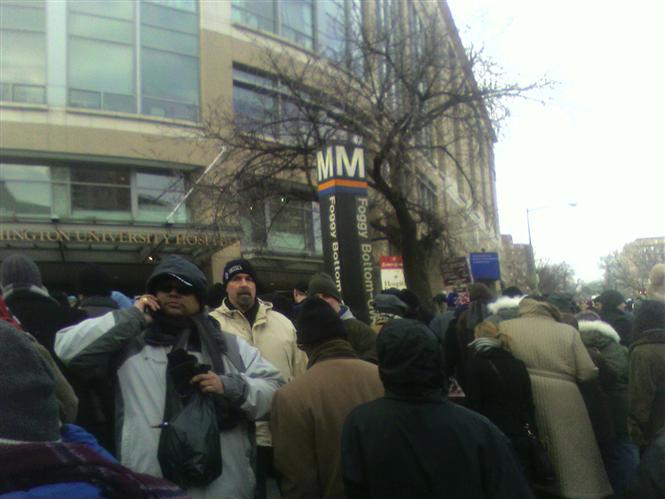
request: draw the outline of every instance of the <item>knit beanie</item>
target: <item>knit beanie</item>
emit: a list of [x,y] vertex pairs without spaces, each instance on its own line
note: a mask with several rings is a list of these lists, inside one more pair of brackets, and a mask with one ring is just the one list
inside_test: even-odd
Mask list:
[[248,260],[244,259],[236,259],[228,262],[225,266],[223,273],[223,284],[225,287],[233,276],[240,273],[244,273],[250,275],[256,282],[257,280],[256,272],[252,265]]
[[633,326],[635,335],[638,335],[649,330],[665,330],[665,303],[657,300],[643,300],[635,313]]
[[59,417],[58,406],[55,394],[55,384],[53,374],[26,335],[0,320],[0,394],[1,415],[0,420],[0,439],[30,442],[58,441],[59,437]]
[[624,303],[625,299],[623,295],[619,291],[613,290],[605,290],[598,296],[597,301],[601,303],[604,310],[611,310],[616,308],[622,303]]
[[22,254],[16,254],[6,257],[3,261],[0,270],[0,284],[3,288],[9,285],[16,287],[26,287],[35,286],[43,289],[42,277],[39,268],[31,258]]
[[395,295],[381,292],[377,294],[374,299],[374,308],[381,313],[389,313],[401,316],[405,314],[408,308],[408,305]]
[[97,296],[110,297],[112,290],[112,282],[111,277],[101,266],[94,264],[87,264],[80,272],[78,277],[79,281],[79,293],[85,297]]
[[310,297],[302,302],[300,312],[296,320],[296,334],[298,344],[307,345],[311,345],[327,341],[336,338],[347,339],[347,335],[342,322],[338,315],[328,303],[317,297]]
[[432,392],[440,393],[445,383],[443,364],[443,358],[440,344],[432,330],[419,321],[406,319],[396,319],[387,323],[382,329],[377,338],[377,347],[380,378],[386,390],[401,395],[412,396]]
[[309,282],[307,293],[309,297],[320,293],[336,298],[341,304],[342,298],[340,291],[338,290],[332,277],[325,273],[317,273],[312,276]]

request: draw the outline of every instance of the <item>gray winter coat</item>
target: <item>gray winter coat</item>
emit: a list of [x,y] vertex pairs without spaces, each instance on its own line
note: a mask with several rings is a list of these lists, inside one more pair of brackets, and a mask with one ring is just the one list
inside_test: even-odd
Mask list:
[[[60,359],[73,371],[90,379],[116,375],[116,441],[121,463],[134,471],[162,477],[157,455],[161,429],[155,428],[163,419],[166,396],[166,378],[167,356],[172,347],[148,345],[142,337],[146,326],[143,314],[136,307],[109,313],[59,331],[56,337],[55,350]],[[274,392],[283,382],[279,371],[261,357],[258,351],[243,340],[227,333],[222,333],[228,351],[222,355],[225,374],[220,375],[225,388],[224,396],[236,403],[246,416],[235,428],[220,432],[223,471],[221,476],[206,487],[186,490],[193,498],[206,497],[242,499],[254,498],[255,478],[252,459],[254,452],[253,421],[268,417]],[[211,363],[199,352],[189,351],[202,362]]]

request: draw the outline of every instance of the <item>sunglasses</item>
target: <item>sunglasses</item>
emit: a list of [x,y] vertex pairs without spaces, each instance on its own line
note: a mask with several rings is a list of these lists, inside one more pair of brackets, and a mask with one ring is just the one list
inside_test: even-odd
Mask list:
[[164,283],[156,286],[155,288],[157,292],[168,293],[172,292],[174,290],[181,295],[191,295],[195,292],[193,287],[187,286],[180,283]]

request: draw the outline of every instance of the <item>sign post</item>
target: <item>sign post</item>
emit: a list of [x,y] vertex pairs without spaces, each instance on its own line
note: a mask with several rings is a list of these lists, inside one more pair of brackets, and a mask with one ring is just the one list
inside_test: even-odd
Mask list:
[[381,280],[381,286],[383,290],[391,288],[402,289],[407,288],[405,281],[403,266],[403,261],[401,256],[380,256]]
[[469,257],[471,269],[474,281],[496,281],[501,279],[498,253],[492,252],[484,252],[482,253],[470,253]]
[[374,293],[372,247],[369,236],[367,184],[365,170],[364,149],[356,145],[332,144],[317,153],[317,172],[322,232],[322,240],[325,266],[335,282],[337,288],[342,294],[346,303],[356,317],[369,323],[374,313],[371,303]]
[[447,260],[443,263],[442,270],[444,282],[445,285],[456,288],[465,287],[472,282],[466,257],[456,257]]

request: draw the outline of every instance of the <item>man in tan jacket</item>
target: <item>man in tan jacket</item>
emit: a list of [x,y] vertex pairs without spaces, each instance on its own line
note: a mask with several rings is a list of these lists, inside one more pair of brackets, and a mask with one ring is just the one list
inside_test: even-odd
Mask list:
[[274,394],[270,423],[273,437],[275,467],[283,475],[282,492],[284,498],[331,499],[345,497],[341,463],[341,435],[343,424],[350,411],[358,405],[383,396],[384,390],[378,374],[378,366],[359,359],[356,353],[347,340],[347,332],[340,317],[323,299],[312,297],[304,301],[297,323],[298,345],[309,355],[308,370]]
[[[209,314],[219,322],[223,331],[239,336],[258,349],[262,356],[276,367],[287,382],[305,370],[307,359],[304,353],[297,348],[295,330],[290,320],[272,309],[272,304],[257,298],[256,273],[250,262],[243,259],[228,261],[223,274],[223,283],[226,289],[226,295],[221,306]],[[266,497],[266,480],[269,475],[273,475],[271,434],[267,422],[258,422],[256,426],[257,454],[257,498]]]

